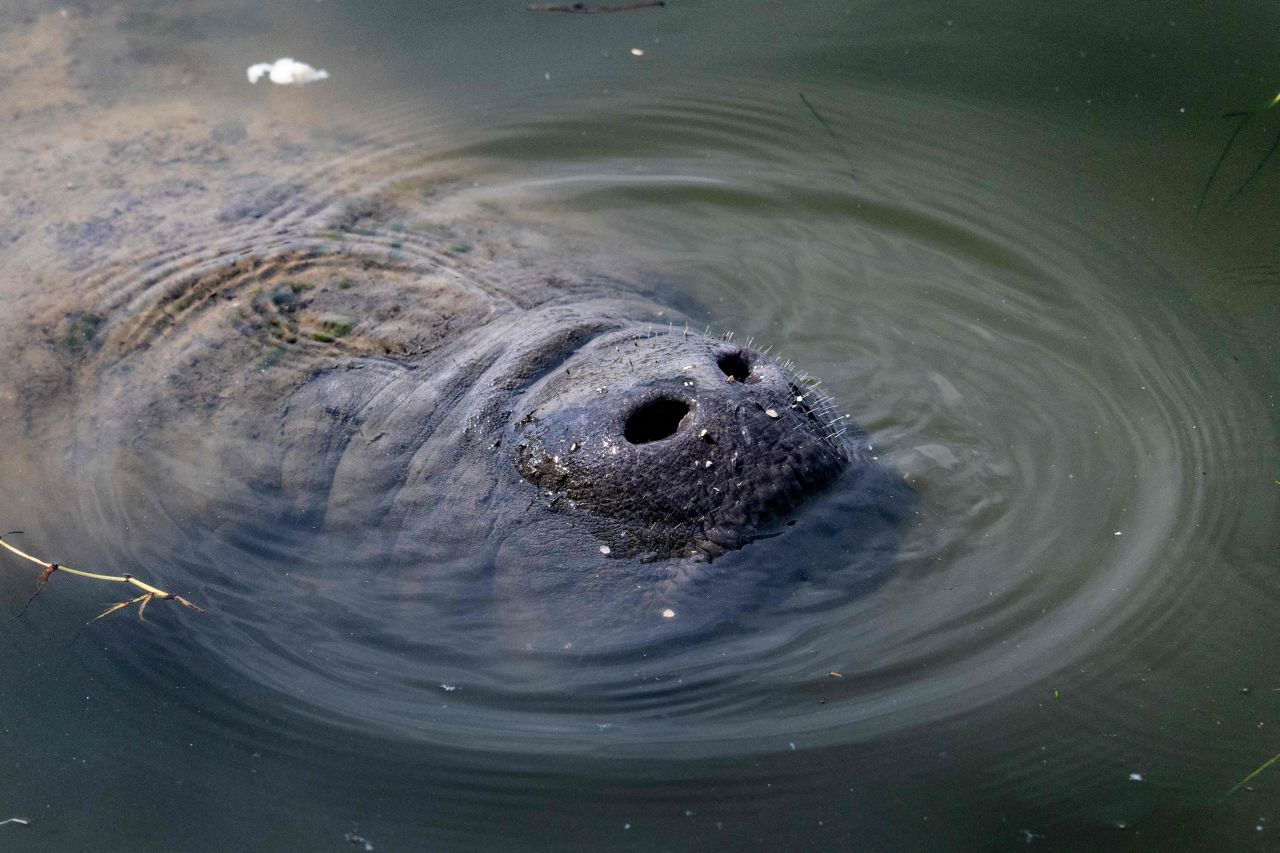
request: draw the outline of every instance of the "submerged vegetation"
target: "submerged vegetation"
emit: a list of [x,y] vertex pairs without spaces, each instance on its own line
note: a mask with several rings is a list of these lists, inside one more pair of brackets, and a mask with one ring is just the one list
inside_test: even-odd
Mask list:
[[[1264,105],[1253,110],[1235,111],[1223,114],[1223,118],[1235,119],[1235,125],[1201,192],[1196,204],[1196,210],[1201,209],[1207,196],[1237,140],[1244,129],[1255,119],[1267,114],[1280,103],[1279,92]],[[1278,131],[1269,148],[1245,179],[1226,200],[1228,204],[1233,201],[1245,191],[1280,148],[1280,133]]]
[[[137,603],[139,619],[143,618],[147,606],[152,600],[175,601],[187,608],[200,613],[204,610],[183,597],[163,590],[139,580],[131,575],[108,575],[79,570],[42,560],[15,547],[0,536],[0,546],[17,556],[42,567],[42,572],[37,580],[35,589],[19,614],[23,613],[43,590],[55,573],[59,572],[99,581],[128,584],[143,591],[141,595],[114,604],[92,619],[91,623]],[[21,531],[14,531],[3,536],[10,536]]]

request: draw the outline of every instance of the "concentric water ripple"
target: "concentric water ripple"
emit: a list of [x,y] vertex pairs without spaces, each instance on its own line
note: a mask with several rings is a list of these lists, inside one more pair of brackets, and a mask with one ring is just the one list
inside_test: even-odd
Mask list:
[[[211,611],[187,634],[116,627],[148,655],[127,657],[129,667],[184,646],[192,667],[233,695],[265,689],[281,697],[281,711],[391,739],[508,752],[646,754],[662,743],[690,756],[860,741],[988,706],[1090,656],[1160,636],[1206,585],[1197,561],[1231,519],[1210,497],[1213,473],[1249,457],[1248,440],[1229,413],[1251,405],[1240,387],[1223,379],[1204,343],[1208,324],[1173,277],[1131,248],[1101,205],[1087,230],[1092,201],[1042,166],[1036,130],[972,111],[869,93],[840,103],[812,95],[843,144],[837,148],[792,94],[710,92],[610,113],[607,133],[590,103],[580,119],[526,122],[448,147],[412,142],[414,119],[389,118],[351,153],[288,177],[248,218],[222,226],[205,239],[112,263],[86,285],[103,304],[137,318],[165,290],[179,292],[246,258],[343,265],[378,256],[451,276],[492,297],[510,294],[517,270],[565,258],[576,271],[631,279],[713,324],[776,346],[823,383],[921,498],[889,582],[855,594],[842,579],[849,557],[814,534],[826,570],[733,622],[636,649],[531,651],[511,647],[504,616],[450,592],[486,584],[492,565],[443,543],[435,561],[394,567],[323,549],[301,532],[264,525],[251,529],[173,513],[179,489],[216,497],[217,483],[196,465],[168,484],[104,468],[78,508],[110,559],[189,593]],[[484,213],[507,224],[490,233],[505,252],[450,254],[450,232],[376,226],[332,236],[352,199],[434,186],[428,205],[453,225]],[[1073,206],[1070,215],[1023,201],[1056,197]],[[248,518],[265,510],[251,501],[221,511]],[[784,559],[761,547],[758,560]]]

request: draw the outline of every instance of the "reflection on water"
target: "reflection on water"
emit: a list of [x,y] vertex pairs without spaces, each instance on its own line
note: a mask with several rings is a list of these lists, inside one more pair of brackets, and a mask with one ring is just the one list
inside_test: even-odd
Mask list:
[[[1052,54],[1021,82],[993,84],[992,39],[1032,54],[1054,22],[996,23],[987,12],[920,21],[920,10],[868,12],[847,24],[843,5],[656,8],[613,16],[538,15],[498,2],[452,11],[325,2],[303,12],[203,4],[183,15],[79,7],[9,11],[0,102],[16,129],[0,163],[4,440],[5,519],[35,552],[76,565],[135,571],[204,605],[205,616],[163,611],[79,627],[109,593],[59,577],[26,616],[4,620],[8,808],[34,821],[20,838],[40,850],[108,843],[135,848],[337,849],[352,832],[385,849],[423,847],[755,847],[1268,846],[1278,783],[1266,773],[1224,800],[1223,794],[1276,751],[1276,410],[1274,174],[1230,205],[1190,208],[1224,140],[1209,119],[1168,130],[1170,91],[1135,71],[1108,35],[1083,36],[1071,51],[1100,52],[1142,106],[1119,109],[1116,92]],[[118,355],[95,345],[95,316],[127,316],[144,378],[169,368],[145,361],[153,339],[185,318],[152,309],[157,293],[242,274],[249,259],[299,256],[321,268],[387,258],[514,301],[530,269],[612,275],[703,323],[774,348],[818,378],[919,498],[886,581],[854,585],[859,555],[820,514],[803,536],[814,571],[728,623],[633,649],[525,648],[478,593],[513,554],[472,554],[442,535],[430,558],[388,563],[293,525],[205,450],[218,436],[165,436],[173,458],[147,457],[146,411],[109,412],[73,380],[83,361]],[[243,67],[286,51],[334,74],[306,90],[261,90],[243,84]],[[732,565],[746,574],[798,556],[752,546]],[[16,614],[32,581],[6,561],[5,606]],[[340,218],[356,237],[335,248],[330,228]],[[392,198],[396,216],[356,204]],[[1027,94],[1038,79],[1063,100]],[[1198,23],[1171,13],[1170,30]]]

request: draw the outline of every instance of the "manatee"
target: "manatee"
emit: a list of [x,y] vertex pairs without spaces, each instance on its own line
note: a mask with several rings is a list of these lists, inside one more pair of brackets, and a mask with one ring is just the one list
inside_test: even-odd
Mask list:
[[[197,588],[179,590],[214,607],[229,588],[250,597],[259,581],[238,566],[260,559],[286,570],[300,555],[327,568],[296,574],[327,594],[357,582],[395,585],[399,593],[488,608],[516,643],[636,643],[729,621],[815,571],[840,571],[853,591],[884,578],[911,495],[895,472],[880,465],[868,441],[804,375],[761,349],[706,330],[677,307],[679,287],[601,268],[628,269],[509,226],[493,207],[461,205],[466,179],[378,154],[380,140],[313,128],[274,131],[174,105],[144,111],[112,100],[76,99],[70,83],[63,98],[79,119],[59,142],[65,199],[14,170],[6,176],[11,199],[28,198],[29,210],[9,209],[13,250],[4,268],[8,370],[3,399],[17,412],[7,474],[60,482],[65,515],[93,532],[122,531],[151,550],[155,572],[180,562]],[[316,164],[340,154],[343,174],[316,179]],[[32,143],[47,129],[34,119],[22,126]],[[840,552],[839,568],[820,565]]]
[[610,277],[583,275],[465,277],[413,245],[415,234],[398,232],[395,250],[337,227],[323,227],[323,236],[249,237],[239,250],[220,245],[208,259],[186,250],[177,265],[113,304],[68,312],[54,329],[53,344],[72,371],[67,393],[77,400],[77,433],[70,453],[99,475],[165,495],[166,513],[243,540],[289,531],[346,560],[418,567],[475,557],[492,566],[499,597],[540,613],[609,613],[610,625],[657,622],[673,612],[686,620],[721,620],[767,599],[764,592],[811,571],[801,537],[837,537],[849,547],[883,559],[905,492],[831,402],[789,366],[753,346],[688,328],[682,315]]

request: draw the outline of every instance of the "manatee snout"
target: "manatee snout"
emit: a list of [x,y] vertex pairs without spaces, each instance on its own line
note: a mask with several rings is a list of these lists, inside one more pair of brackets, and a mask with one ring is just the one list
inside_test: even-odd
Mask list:
[[714,558],[761,535],[812,496],[824,490],[851,465],[849,447],[836,428],[832,404],[777,361],[757,349],[691,333],[634,331],[602,335],[531,389],[513,427],[513,461],[521,475],[540,489],[554,507],[577,517],[604,542],[612,555],[658,559],[677,556]]

